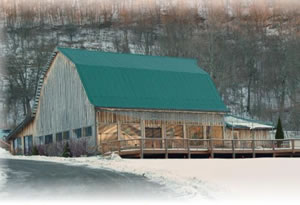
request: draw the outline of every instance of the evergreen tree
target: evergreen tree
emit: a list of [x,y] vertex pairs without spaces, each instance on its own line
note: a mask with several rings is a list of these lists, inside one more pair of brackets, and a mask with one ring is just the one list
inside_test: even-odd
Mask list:
[[62,156],[67,158],[68,157],[72,157],[71,151],[69,145],[69,143],[67,142],[64,147],[64,150]]
[[38,152],[37,146],[34,146],[32,151],[32,155],[39,155],[39,150]]
[[275,140],[276,139],[280,141],[277,141],[277,147],[281,147],[282,143],[283,142],[279,140],[285,139],[284,138],[284,133],[283,131],[281,122],[280,118],[280,116],[278,120],[277,127],[275,136]]
[[281,122],[280,118],[280,116],[278,120],[276,132],[275,139],[284,139],[284,132],[283,131]]

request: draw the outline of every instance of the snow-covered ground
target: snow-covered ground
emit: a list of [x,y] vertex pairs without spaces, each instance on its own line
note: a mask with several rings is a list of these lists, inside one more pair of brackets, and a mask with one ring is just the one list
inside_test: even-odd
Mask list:
[[146,159],[142,160],[138,159],[122,159],[116,155],[112,155],[108,157],[102,157],[98,156],[92,157],[70,158],[35,156],[28,157],[22,156],[11,156],[4,151],[0,151],[0,158],[10,158],[28,160],[35,160],[57,162],[77,166],[88,166],[94,168],[102,168],[117,171],[128,172],[143,175],[154,181],[165,185],[176,192],[180,198],[195,201],[201,200],[216,201],[233,201],[242,200],[264,202],[273,202],[299,200],[300,182],[300,158],[280,158],[234,159]]
[[[5,184],[7,180],[6,170],[0,168],[0,189],[1,191],[4,185],[5,187]],[[6,158],[11,157],[10,153],[5,150],[1,148],[0,149],[0,158]]]

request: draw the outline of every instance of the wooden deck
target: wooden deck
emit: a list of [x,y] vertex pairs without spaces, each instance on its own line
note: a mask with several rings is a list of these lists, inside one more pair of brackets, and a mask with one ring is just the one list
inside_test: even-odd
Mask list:
[[162,157],[167,158],[171,157],[182,158],[230,158],[263,157],[300,157],[300,139],[272,140],[231,140],[209,139],[185,139],[163,138],[137,138],[139,139],[119,140],[107,142],[101,144],[101,149],[103,154],[106,155],[116,152],[122,157],[142,158],[147,157]]

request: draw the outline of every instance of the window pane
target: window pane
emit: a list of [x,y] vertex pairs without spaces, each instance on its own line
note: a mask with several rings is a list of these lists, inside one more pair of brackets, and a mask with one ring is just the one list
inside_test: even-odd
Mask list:
[[145,137],[148,138],[162,138],[162,135],[161,128],[150,128],[146,127],[145,130]]
[[203,139],[203,127],[201,126],[191,126],[187,127],[188,133],[187,131],[188,135],[188,138],[193,139]]
[[46,135],[45,138],[45,144],[49,144],[53,142],[52,135]]
[[43,136],[39,136],[38,139],[38,143],[39,145],[43,145],[44,143]]
[[85,127],[84,130],[84,136],[88,137],[91,136],[92,136],[92,128],[90,125],[89,127]]
[[62,133],[60,132],[61,133],[57,133],[56,136],[56,142],[61,142],[62,140]]
[[75,129],[74,132],[76,137],[78,138],[82,137],[82,130],[80,127],[79,129]]
[[17,148],[20,149],[22,148],[22,143],[21,138],[17,138]]
[[69,140],[70,136],[69,131],[65,131],[64,133],[63,131],[63,140]]

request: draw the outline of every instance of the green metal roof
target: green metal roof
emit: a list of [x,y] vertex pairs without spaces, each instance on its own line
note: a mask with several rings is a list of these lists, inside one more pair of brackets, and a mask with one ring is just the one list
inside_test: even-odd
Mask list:
[[132,54],[124,54],[82,50],[80,49],[56,48],[75,64],[80,77],[90,102],[97,107],[122,108],[177,110],[210,111],[217,111],[226,112],[227,108],[222,101],[209,75],[204,71],[198,67],[196,60],[179,58],[154,56],[148,56]]

